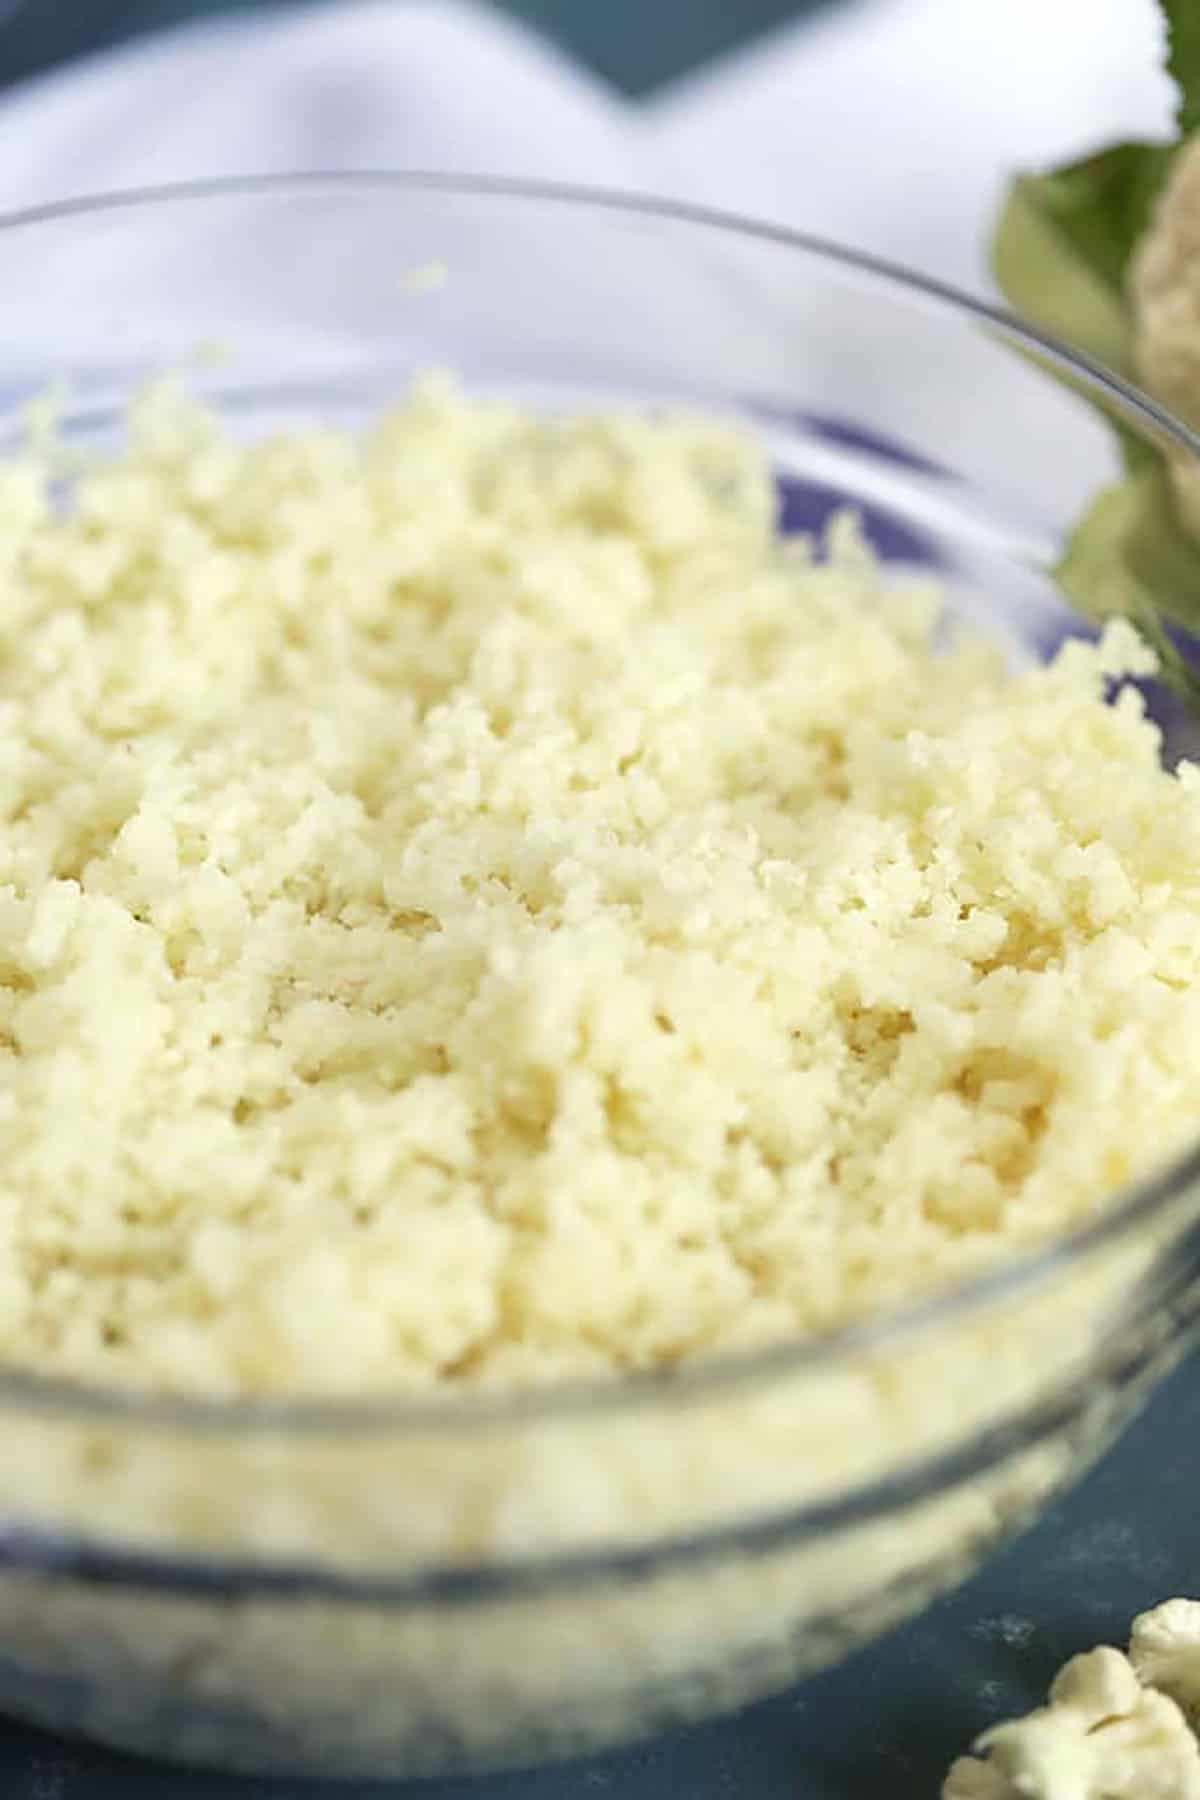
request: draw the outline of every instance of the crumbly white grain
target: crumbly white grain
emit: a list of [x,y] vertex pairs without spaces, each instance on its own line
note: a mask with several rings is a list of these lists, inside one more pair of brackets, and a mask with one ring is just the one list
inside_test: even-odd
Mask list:
[[56,515],[38,455],[0,469],[0,1356],[47,1368],[213,1392],[375,1389],[551,1380],[658,1364],[848,1321],[1064,1230],[1185,1139],[1200,1116],[1200,792],[1195,772],[1168,773],[1134,691],[1106,704],[1109,680],[1149,665],[1127,626],[1019,677],[978,643],[935,653],[936,596],[921,583],[888,587],[850,523],[837,526],[822,557],[776,534],[771,474],[752,442],[721,426],[619,417],[544,421],[429,379],[359,442],[325,429],[241,446],[177,390],[160,388],[133,413],[129,450],[80,479],[70,512]]

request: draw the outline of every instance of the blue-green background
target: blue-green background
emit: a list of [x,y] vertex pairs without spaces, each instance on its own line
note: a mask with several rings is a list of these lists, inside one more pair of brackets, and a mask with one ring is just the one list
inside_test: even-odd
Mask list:
[[[419,1788],[327,1787],[331,1800],[562,1800],[757,1800],[935,1800],[947,1762],[990,1720],[1035,1703],[1059,1661],[1095,1641],[1121,1641],[1132,1613],[1174,1592],[1200,1592],[1200,1370],[1194,1362],[1182,1369],[1121,1446],[1080,1490],[976,1580],[909,1626],[824,1676],[731,1722],[710,1726],[618,1756],[494,1781],[427,1784]],[[627,93],[643,94],[774,27],[840,0],[507,0],[502,9],[538,27]],[[0,1721],[0,1800],[296,1800],[319,1789],[183,1773],[56,1741]],[[252,10],[252,0],[25,0],[14,18],[0,27],[0,84],[164,24],[206,14]]]
[[[628,93],[642,93],[771,28],[838,0],[500,0],[500,9],[539,28]],[[207,14],[255,11],[258,0],[145,0],[23,0],[14,18],[0,30],[0,80],[11,80],[69,56],[165,24]]]

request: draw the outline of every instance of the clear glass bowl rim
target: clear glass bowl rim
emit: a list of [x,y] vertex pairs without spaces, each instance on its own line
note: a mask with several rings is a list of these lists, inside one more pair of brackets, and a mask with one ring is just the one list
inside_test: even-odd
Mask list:
[[[1128,1187],[1097,1219],[966,1280],[856,1323],[751,1351],[724,1353],[673,1369],[495,1393],[346,1397],[278,1396],[236,1399],[140,1390],[54,1376],[0,1363],[0,1402],[32,1413],[236,1436],[266,1432],[305,1437],[455,1430],[676,1405],[871,1353],[916,1333],[950,1326],[962,1316],[1050,1280],[1141,1227],[1200,1182],[1200,1131],[1194,1144],[1154,1177]],[[278,201],[384,192],[437,195],[488,205],[543,206],[613,218],[640,219],[798,254],[989,329],[1003,341],[1070,377],[1076,388],[1116,412],[1139,433],[1200,462],[1200,436],[1123,378],[999,305],[971,296],[938,279],[810,233],[708,206],[624,191],[514,178],[450,174],[436,171],[313,171],[188,181],[71,198],[0,214],[0,243],[27,230],[101,216],[220,202]]]

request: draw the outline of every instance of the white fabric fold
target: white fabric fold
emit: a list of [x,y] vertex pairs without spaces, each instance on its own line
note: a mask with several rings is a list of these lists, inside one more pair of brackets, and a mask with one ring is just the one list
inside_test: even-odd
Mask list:
[[336,169],[395,168],[548,176],[573,183],[645,186],[638,117],[606,86],[531,33],[466,0],[335,0],[319,7],[283,7],[177,28],[67,66],[0,97],[0,205],[10,207],[68,196],[215,176]]
[[533,176],[696,198],[828,235],[973,288],[984,285],[984,233],[1002,183],[1014,167],[1056,160],[1110,137],[1164,131],[1170,107],[1155,0],[843,0],[636,107],[530,32],[467,0],[333,0],[333,4],[268,10],[181,28],[78,62],[0,98],[0,206],[203,176],[323,168],[411,168]]
[[892,258],[975,291],[985,286],[985,234],[1003,187],[1016,169],[1048,165],[1125,136],[1159,136],[1169,128],[1172,90],[1162,70],[1162,31],[1154,0],[846,0],[815,20],[783,32],[666,92],[649,111],[649,134],[674,188]]
[[[976,291],[986,290],[986,235],[1002,185],[1015,168],[1068,156],[1125,133],[1159,134],[1169,125],[1170,97],[1154,0],[845,0],[637,106],[532,34],[471,0],[335,0],[184,27],[69,66],[0,98],[0,207],[205,176],[321,169],[419,169],[535,177],[695,199],[824,234]],[[863,353],[825,317],[827,355],[801,316],[744,285],[744,305],[732,328],[762,335],[757,362],[773,372],[801,355],[819,377],[806,398],[819,404],[821,383],[860,418],[900,432],[922,414],[926,450],[954,418],[963,466],[985,481],[1013,469],[1044,482],[1052,506],[1073,506],[1109,469],[1106,435],[1097,427],[1095,453],[1061,455],[1062,398],[1046,384],[1014,404],[1008,366],[960,400],[954,362],[879,369],[883,346]],[[692,258],[645,249],[646,262],[608,270],[592,296],[584,269],[576,281],[580,306],[638,306],[652,282],[661,345],[691,334],[720,365],[730,311],[707,243]],[[54,311],[77,304],[64,243],[51,305],[33,326],[43,345],[55,331]],[[263,243],[245,245],[248,271],[272,254]],[[334,216],[322,222],[335,268],[339,226]],[[144,254],[128,233],[116,254]],[[203,270],[188,298],[205,302]],[[260,330],[270,334],[270,305],[263,301]]]

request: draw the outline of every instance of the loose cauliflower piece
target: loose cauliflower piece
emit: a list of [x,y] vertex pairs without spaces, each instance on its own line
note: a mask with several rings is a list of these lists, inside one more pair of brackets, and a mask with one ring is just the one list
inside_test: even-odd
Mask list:
[[1171,1697],[1194,1724],[1200,1719],[1200,1601],[1177,1597],[1137,1616],[1132,1625],[1129,1656],[1141,1682]]
[[[1200,428],[1200,134],[1194,135],[1176,157],[1152,224],[1135,253],[1130,273],[1135,322],[1135,357],[1139,376],[1149,391],[1193,427]],[[1200,473],[1191,459],[1175,462],[1172,472],[1181,510],[1190,529],[1200,533]]]
[[973,1756],[966,1756],[955,1760],[942,1787],[942,1800],[1020,1800],[1018,1793],[996,1765]]
[[1088,1800],[1200,1800],[1200,1750],[1178,1706],[1167,1695],[1143,1688],[1130,1661],[1120,1651],[1104,1646],[1070,1660],[1054,1682],[1047,1705],[1021,1719],[1000,1724],[984,1734],[976,1745],[990,1760],[979,1766],[992,1771],[990,1786],[982,1775],[967,1775],[960,1761],[943,1788],[943,1800]]

